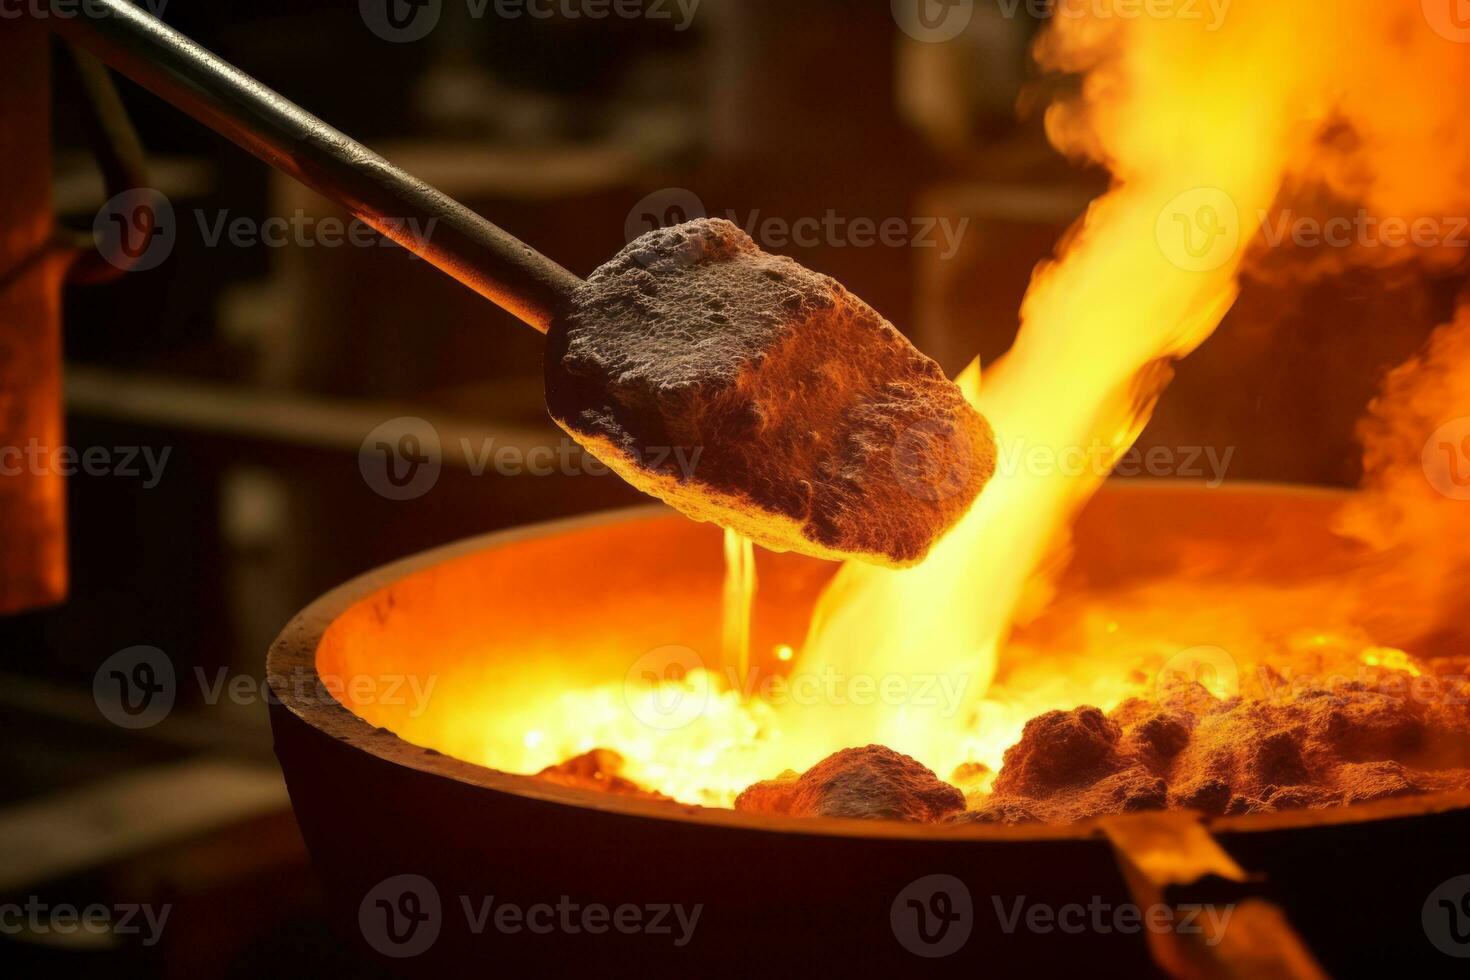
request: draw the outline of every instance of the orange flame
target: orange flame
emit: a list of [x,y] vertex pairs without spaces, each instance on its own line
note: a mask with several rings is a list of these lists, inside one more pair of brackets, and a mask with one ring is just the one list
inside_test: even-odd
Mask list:
[[[1166,361],[1188,354],[1214,330],[1234,301],[1243,252],[1239,213],[1268,208],[1278,191],[1301,120],[1297,95],[1303,82],[1290,68],[1262,77],[1261,66],[1298,64],[1288,57],[1305,19],[1294,5],[1236,5],[1218,34],[1196,22],[1060,16],[1037,50],[1043,65],[1086,73],[1080,97],[1050,108],[1047,129],[1057,147],[1105,163],[1115,175],[1114,189],[1095,203],[1068,236],[1057,259],[1039,269],[1024,304],[1017,343],[980,386],[977,364],[961,380],[997,431],[1005,467],[965,519],[917,570],[890,572],[848,565],[821,601],[800,665],[806,669],[857,661],[875,673],[931,672],[971,678],[972,697],[984,694],[1012,626],[1042,604],[1072,517],[1102,481],[1108,466],[1071,468],[1041,462],[1100,445],[1109,463],[1132,445],[1169,377]],[[953,726],[897,715],[861,718],[850,715],[808,719],[835,749],[860,737],[854,729],[948,771],[964,743]]]
[[[1431,634],[1470,589],[1470,563],[1458,555],[1470,508],[1423,478],[1428,469],[1470,488],[1470,309],[1425,352],[1391,376],[1364,426],[1368,491],[1342,518],[1342,531],[1369,545],[1360,564],[1290,585],[1234,582],[1211,591],[1167,582],[1100,602],[1069,598],[1067,635],[1025,629],[1053,598],[1052,579],[1065,562],[1072,520],[1141,432],[1171,376],[1170,363],[1204,343],[1234,303],[1244,273],[1319,276],[1355,263],[1421,262],[1442,269],[1465,258],[1444,243],[1394,251],[1367,241],[1312,252],[1277,242],[1286,207],[1360,208],[1377,219],[1470,214],[1470,47],[1470,31],[1426,0],[1232,0],[1220,20],[1124,13],[1096,0],[1066,0],[1036,49],[1042,67],[1081,78],[1077,91],[1047,109],[1046,132],[1059,151],[1107,168],[1114,180],[1034,276],[1013,348],[982,377],[977,363],[959,381],[996,430],[1002,456],[997,475],[970,512],[918,568],[896,571],[849,563],[823,593],[802,646],[779,648],[766,659],[786,677],[893,685],[897,697],[761,700],[739,689],[750,673],[748,614],[754,567],[738,541],[727,541],[726,664],[738,666],[733,678],[698,662],[682,676],[559,693],[557,705],[541,704],[522,746],[490,738],[482,762],[528,772],[600,746],[616,749],[639,784],[691,802],[730,804],[738,790],[787,768],[803,769],[836,749],[875,742],[909,753],[945,777],[965,763],[996,767],[1028,719],[1045,710],[1091,703],[1106,709],[1150,690],[1153,676],[1209,668],[1208,685],[1227,695],[1255,683],[1248,667],[1266,662],[1354,664],[1418,672],[1404,645]],[[1352,576],[1365,598],[1393,594],[1395,623],[1380,623],[1327,574]],[[646,720],[688,702],[703,706],[699,716],[664,730]],[[529,711],[507,716],[502,727],[523,723]]]

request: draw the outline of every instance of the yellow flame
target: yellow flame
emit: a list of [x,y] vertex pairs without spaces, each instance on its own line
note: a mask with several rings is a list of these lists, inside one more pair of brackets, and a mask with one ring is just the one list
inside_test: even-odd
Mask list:
[[[1295,82],[1289,70],[1263,80],[1260,66],[1282,62],[1300,20],[1284,5],[1272,5],[1267,18],[1260,3],[1223,27],[1223,38],[1185,21],[1100,21],[1060,17],[1038,53],[1056,67],[1091,67],[1078,102],[1055,105],[1046,120],[1052,140],[1064,149],[1083,149],[1112,168],[1117,182],[1072,231],[1057,259],[1038,270],[1024,304],[1017,342],[980,385],[978,363],[960,378],[970,398],[994,425],[1000,445],[1001,470],[964,520],[918,569],[891,571],[848,564],[822,599],[799,664],[803,670],[858,662],[874,674],[932,672],[965,679],[973,698],[985,694],[1011,627],[1045,601],[1047,572],[1073,516],[1106,476],[1110,462],[1133,444],[1169,374],[1159,364],[1190,352],[1212,332],[1235,299],[1243,246],[1239,214],[1269,207],[1280,185],[1298,115],[1289,96]],[[866,735],[946,769],[956,763],[956,735],[969,718],[945,725],[880,710],[862,718],[850,713],[806,721],[831,749]],[[1066,465],[1095,446],[1102,446],[1103,466]]]
[[[851,563],[842,570],[820,602],[796,669],[818,671],[835,667],[878,675],[941,674],[963,681],[973,710],[948,720],[889,706],[808,712],[797,722],[800,738],[830,750],[877,740],[923,759],[941,773],[973,756],[977,731],[996,731],[995,707],[984,699],[1014,626],[1026,622],[1050,597],[1049,577],[1065,557],[1067,528],[1119,455],[1133,444],[1170,376],[1167,362],[1189,354],[1213,332],[1233,303],[1249,248],[1285,187],[1314,181],[1384,208],[1430,209],[1470,199],[1464,187],[1470,143],[1461,111],[1470,100],[1470,58],[1435,34],[1416,0],[1282,3],[1238,0],[1216,25],[1171,16],[1122,18],[1104,4],[1068,3],[1037,47],[1043,66],[1084,75],[1079,95],[1049,107],[1047,132],[1058,149],[1109,167],[1115,183],[1066,237],[1055,260],[1038,269],[1023,306],[1020,332],[1010,352],[981,379],[978,361],[959,379],[973,403],[991,420],[1001,445],[999,473],[964,520],[918,569],[892,571]],[[1421,97],[1426,71],[1463,83],[1449,98]],[[1346,123],[1359,140],[1326,139],[1324,132]],[[1100,452],[1101,465],[1065,465]]]
[[[1171,375],[1169,364],[1207,340],[1235,301],[1243,271],[1272,268],[1259,243],[1286,200],[1313,196],[1355,202],[1380,215],[1464,214],[1470,199],[1470,44],[1456,44],[1421,0],[1232,0],[1219,20],[1154,14],[1169,4],[1129,16],[1098,0],[1065,0],[1036,48],[1042,66],[1078,77],[1079,87],[1047,109],[1046,131],[1058,150],[1107,169],[1113,181],[1033,277],[1014,347],[984,375],[973,363],[958,381],[995,428],[1001,453],[997,475],[965,519],[913,570],[846,565],[822,595],[803,646],[772,651],[791,677],[896,685],[904,693],[938,681],[953,697],[922,703],[915,697],[750,699],[720,675],[702,670],[636,694],[632,711],[618,686],[565,693],[552,718],[527,735],[517,764],[497,749],[490,763],[530,771],[595,747],[613,747],[627,759],[630,778],[684,800],[728,804],[743,787],[845,747],[880,742],[915,756],[944,777],[968,763],[958,781],[983,790],[1026,721],[1045,709],[1089,703],[1108,709],[1133,696],[1146,696],[1169,657],[1205,638],[1236,653],[1242,684],[1249,664],[1340,660],[1417,673],[1409,654],[1366,632],[1336,591],[1318,582],[1233,587],[1229,602],[1167,584],[1070,610],[1067,636],[1029,636],[1025,628],[1052,598],[1051,578],[1066,559],[1071,521],[1141,432]],[[1426,490],[1417,459],[1425,428],[1470,413],[1470,373],[1442,383],[1470,349],[1470,312],[1421,361],[1401,368],[1369,423],[1368,487],[1380,495],[1346,515],[1343,527],[1371,545],[1419,547],[1460,597],[1469,578],[1456,536],[1443,534],[1443,510],[1399,505]],[[755,583],[749,549],[727,537],[725,664],[749,677],[749,599]],[[1317,251],[1306,264],[1312,273],[1415,256],[1443,264],[1444,250],[1384,252],[1367,247]],[[707,709],[677,731],[655,731],[634,716],[661,711],[672,696],[707,701]]]

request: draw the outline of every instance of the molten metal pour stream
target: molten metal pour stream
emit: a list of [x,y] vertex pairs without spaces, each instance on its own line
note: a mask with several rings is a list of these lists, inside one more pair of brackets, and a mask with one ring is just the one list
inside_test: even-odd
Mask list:
[[727,528],[724,532],[724,552],[726,568],[723,599],[722,636],[722,661],[727,669],[733,667],[741,679],[749,677],[751,669],[751,623],[757,584],[754,543]]

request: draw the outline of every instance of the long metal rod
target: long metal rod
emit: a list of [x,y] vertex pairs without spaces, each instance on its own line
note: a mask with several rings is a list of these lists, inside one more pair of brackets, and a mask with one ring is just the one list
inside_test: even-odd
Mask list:
[[580,281],[574,274],[438,190],[411,176],[126,0],[50,0],[53,29],[96,54],[104,62],[273,166],[347,208],[353,215],[544,333]]

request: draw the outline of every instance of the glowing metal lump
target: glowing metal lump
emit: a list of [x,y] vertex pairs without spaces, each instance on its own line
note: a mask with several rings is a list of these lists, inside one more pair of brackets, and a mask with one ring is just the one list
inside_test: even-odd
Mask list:
[[564,715],[552,730],[572,731],[597,749],[542,770],[541,776],[566,785],[779,815],[893,819],[925,823],[1066,823],[1109,814],[1181,808],[1217,815],[1327,808],[1393,797],[1464,789],[1470,785],[1470,721],[1463,658],[1449,677],[1429,675],[1403,651],[1373,646],[1356,654],[1355,639],[1321,636],[1275,649],[1273,666],[1260,665],[1218,695],[1194,680],[1162,672],[1158,687],[1141,686],[1106,710],[1059,697],[1043,712],[1041,698],[1019,711],[1025,727],[1002,725],[1003,759],[986,750],[955,770],[938,769],[879,744],[844,749],[799,770],[784,769],[804,748],[786,741],[779,707],[737,698],[715,675],[701,671],[649,693],[650,699],[708,695],[709,710],[696,723],[656,737],[598,716],[597,700],[620,701],[616,690],[564,694]]
[[828,559],[856,558],[890,567],[916,564],[969,507],[995,470],[994,440],[989,425],[938,367],[880,315],[834,280],[764,251],[730,221],[703,219],[643,235],[596,272],[575,295],[570,312],[551,329],[546,364],[547,402],[557,423],[627,480],[697,520],[721,524],[774,551],[793,550]]

